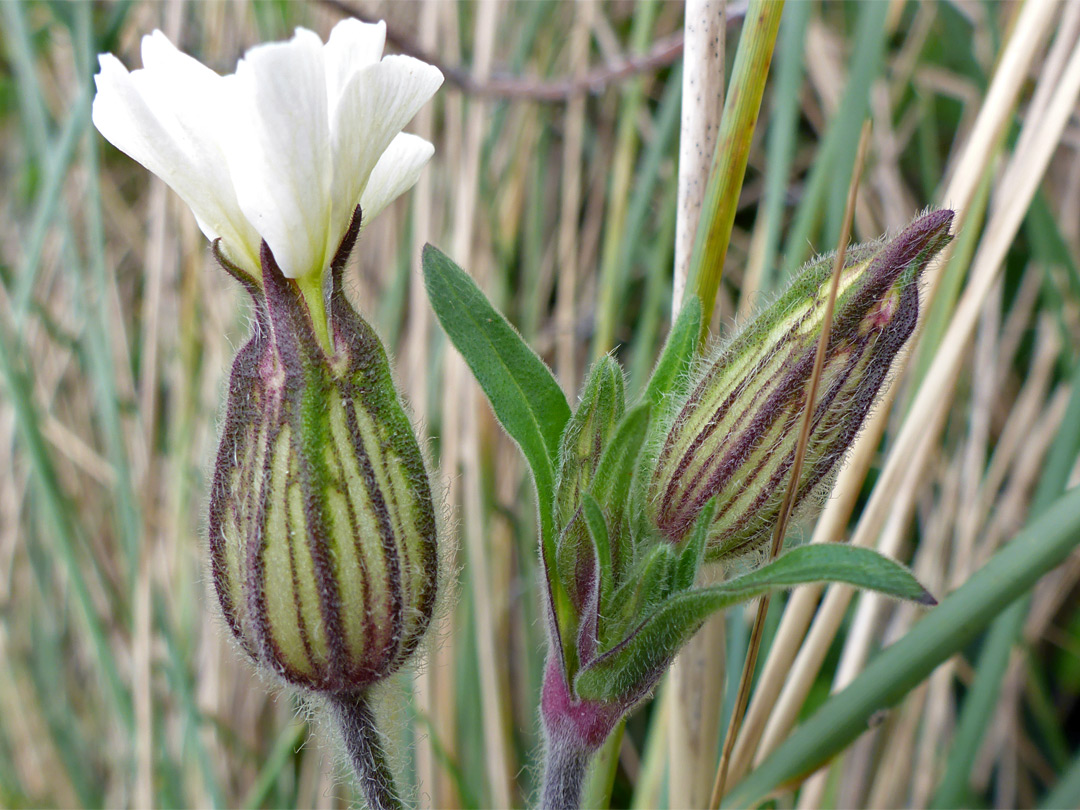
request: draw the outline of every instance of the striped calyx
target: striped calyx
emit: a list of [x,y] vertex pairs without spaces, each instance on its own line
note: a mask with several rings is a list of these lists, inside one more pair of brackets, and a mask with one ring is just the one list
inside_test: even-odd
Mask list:
[[[753,552],[767,542],[778,515],[792,464],[830,288],[833,259],[829,255],[812,261],[778,300],[700,367],[685,402],[675,410],[649,481],[649,507],[653,523],[670,542],[682,542],[710,497],[716,497],[718,509],[707,538],[707,553],[710,559]],[[933,257],[949,242],[953,212],[945,210],[924,214],[892,240],[854,247],[847,251],[815,403],[806,455],[795,493],[794,507],[807,503],[826,486],[883,387],[894,358],[916,326],[919,309],[917,279]]]
[[226,415],[212,484],[209,523],[212,576],[226,621],[246,653],[294,685],[333,695],[352,694],[397,670],[416,648],[433,615],[437,580],[436,522],[427,473],[415,435],[395,389],[384,349],[372,329],[349,304],[342,289],[342,271],[359,229],[359,211],[332,265],[328,321],[333,350],[327,353],[320,344],[298,283],[284,276],[264,241],[261,288],[217,254],[223,265],[247,287],[255,302],[254,334],[236,357],[231,374]]

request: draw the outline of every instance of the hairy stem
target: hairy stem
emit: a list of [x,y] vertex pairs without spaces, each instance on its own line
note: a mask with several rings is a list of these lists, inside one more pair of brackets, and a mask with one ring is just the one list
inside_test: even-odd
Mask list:
[[372,810],[399,810],[403,807],[383,748],[382,737],[376,725],[367,690],[356,693],[329,698],[329,704],[368,807]]
[[545,753],[544,772],[540,806],[542,810],[577,810],[581,805],[581,799],[591,753],[563,740],[549,739]]

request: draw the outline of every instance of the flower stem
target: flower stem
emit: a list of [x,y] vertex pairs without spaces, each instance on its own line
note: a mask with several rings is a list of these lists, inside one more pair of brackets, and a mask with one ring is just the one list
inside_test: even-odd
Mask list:
[[577,810],[581,805],[582,794],[591,753],[564,740],[549,739],[545,756],[543,781],[540,806],[542,810]]
[[399,810],[403,807],[383,747],[382,736],[375,723],[374,715],[367,692],[361,691],[357,693],[331,697],[329,702],[333,715],[367,804],[371,810]]

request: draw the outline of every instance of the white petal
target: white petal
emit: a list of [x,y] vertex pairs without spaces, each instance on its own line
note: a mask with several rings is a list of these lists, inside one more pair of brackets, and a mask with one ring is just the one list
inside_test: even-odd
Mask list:
[[386,27],[384,22],[369,24],[354,18],[348,18],[338,23],[332,30],[323,50],[326,73],[330,120],[332,120],[341,94],[350,79],[363,68],[376,63],[381,59],[385,43]]
[[437,68],[408,56],[388,56],[378,63],[362,70],[352,78],[343,93],[331,126],[334,170],[332,191],[334,203],[331,231],[339,239],[344,232],[374,167],[393,139],[432,96],[441,84],[444,77]]
[[397,135],[382,155],[370,175],[368,183],[361,196],[360,203],[364,220],[368,221],[374,217],[390,203],[416,183],[422,170],[434,153],[434,146],[423,138],[410,134],[402,133]]
[[162,80],[170,80],[183,91],[185,85],[191,85],[191,91],[200,91],[208,89],[221,79],[219,75],[193,57],[178,50],[162,31],[157,30],[143,37],[140,49],[144,70],[151,71],[160,76]]
[[[91,118],[104,137],[167,183],[193,211],[201,229],[211,239],[221,237],[231,258],[249,272],[257,272],[259,238],[239,208],[229,177],[228,169],[214,133],[216,125],[208,111],[214,108],[214,95],[220,90],[220,77],[204,68],[215,79],[219,79],[217,86],[204,75],[197,79],[203,93],[196,100],[190,91],[176,90],[177,78],[163,70],[144,69],[129,73],[115,57],[105,53],[98,58],[102,70],[95,78],[97,88]],[[161,34],[161,51],[169,49],[181,56]]]
[[240,207],[271,250],[285,276],[295,278],[323,271],[329,260],[326,251],[330,206],[330,146],[325,77],[321,40],[312,32],[299,28],[291,41],[258,46],[247,52],[231,82],[232,126],[222,125],[227,132],[226,151]]

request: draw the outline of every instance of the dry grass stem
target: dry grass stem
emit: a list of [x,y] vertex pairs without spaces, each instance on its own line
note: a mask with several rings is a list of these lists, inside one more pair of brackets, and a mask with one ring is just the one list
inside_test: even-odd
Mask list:
[[[576,306],[578,298],[578,229],[581,216],[581,167],[586,98],[583,92],[569,98],[565,111],[566,127],[563,152],[558,240],[558,260],[559,270],[556,309],[556,374],[569,401],[573,402],[577,392],[577,350]],[[594,3],[579,2],[574,5],[574,24],[569,45],[569,66],[578,76],[588,72]]]
[[[684,61],[679,159],[678,194],[672,300],[673,320],[682,301],[710,165],[720,124],[724,93],[725,15],[724,0],[691,0],[686,6],[684,21]],[[670,806],[701,807],[707,801],[711,785],[711,771],[717,755],[720,717],[725,686],[725,615],[718,614],[710,618],[683,649],[669,671],[667,694],[671,695],[669,743],[669,800]],[[722,579],[723,572],[711,569],[702,574],[707,579]]]

